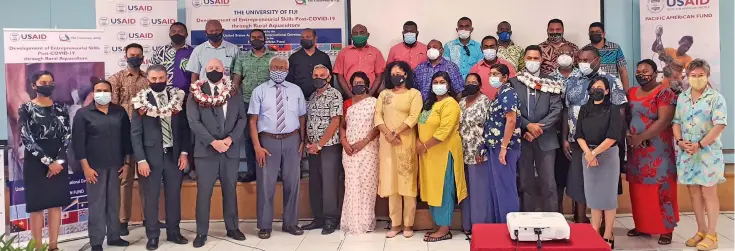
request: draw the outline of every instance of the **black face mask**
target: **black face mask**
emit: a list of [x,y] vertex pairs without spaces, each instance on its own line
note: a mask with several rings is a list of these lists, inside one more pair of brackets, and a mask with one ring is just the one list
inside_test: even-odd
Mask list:
[[261,50],[265,45],[265,41],[257,39],[253,39],[255,40],[251,40],[250,43],[253,48],[253,49],[257,50]]
[[160,92],[164,91],[167,85],[166,81],[161,83],[152,83],[149,85],[152,90],[156,92]]
[[186,36],[178,34],[177,34],[170,36],[171,41],[175,44],[179,44],[179,45],[184,43],[186,38]]
[[650,83],[652,78],[652,76],[648,75],[644,75],[640,74],[642,75],[636,75],[636,80],[637,82],[640,86],[644,86]]
[[223,72],[215,71],[209,71],[211,72],[207,72],[206,75],[207,78],[210,82],[215,83],[219,82],[223,77]]
[[392,75],[391,78],[391,83],[395,86],[400,86],[404,85],[405,81],[405,76],[401,75]]
[[217,33],[215,34],[207,34],[207,37],[210,42],[212,42],[216,43],[222,41],[223,37],[223,33]]
[[320,89],[327,85],[327,81],[326,79],[316,78],[317,79],[313,79],[313,85],[318,89]]
[[40,95],[45,97],[49,97],[52,95],[55,88],[55,85],[46,85],[44,86],[36,86],[36,92]]
[[141,57],[129,57],[131,58],[127,58],[127,62],[130,67],[133,68],[138,68],[142,65],[143,61],[143,58]]
[[603,38],[602,39],[602,34],[590,34],[589,37],[590,41],[594,44],[601,42]]
[[600,101],[604,99],[605,97],[604,89],[600,88],[592,88],[589,92],[590,98],[594,101]]
[[367,86],[363,85],[356,85],[352,87],[352,92],[353,94],[358,95],[364,94],[367,90]]
[[465,88],[462,93],[462,96],[470,96],[474,95],[478,93],[480,89],[480,87],[481,86],[472,84],[473,85],[466,85]]
[[314,46],[314,42],[313,40],[303,39],[300,41],[300,45],[305,49],[310,49]]

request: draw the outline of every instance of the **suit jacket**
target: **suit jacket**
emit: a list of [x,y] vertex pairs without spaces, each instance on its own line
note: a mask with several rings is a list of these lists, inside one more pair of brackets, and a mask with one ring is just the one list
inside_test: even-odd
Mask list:
[[[152,168],[164,164],[163,139],[163,135],[161,125],[161,119],[157,117],[152,117],[144,115],[140,115],[137,111],[133,111],[131,122],[131,140],[133,147],[133,153],[136,160],[139,161],[146,160]],[[174,155],[178,157],[182,152],[186,152],[190,154],[192,149],[190,132],[185,112],[183,111],[171,116],[171,122],[173,149]],[[155,106],[158,103],[151,92],[148,96],[148,101]]]
[[[189,122],[189,126],[194,136],[194,157],[211,157],[221,155],[210,144],[215,140],[221,140],[230,137],[233,143],[225,153],[228,158],[240,158],[240,148],[242,144],[242,139],[247,123],[247,112],[239,90],[231,97],[227,101],[227,113],[225,116],[224,127],[220,123],[220,117],[223,112],[221,107],[203,107],[198,104],[190,94],[187,101],[187,117]],[[203,93],[210,95],[212,92],[208,83],[201,86]]]
[[[560,121],[562,117],[562,103],[560,94],[554,94],[545,92],[537,91],[535,95],[529,97],[536,97],[534,111],[534,117],[529,117],[528,108],[529,88],[515,77],[510,79],[511,85],[516,91],[519,97],[521,114],[521,127],[524,134],[527,130],[528,123],[538,123],[542,124],[543,134],[534,140],[539,142],[541,150],[546,151],[554,150],[559,148],[559,141],[557,135],[557,125]],[[540,77],[544,78],[548,78],[548,76],[542,74]]]

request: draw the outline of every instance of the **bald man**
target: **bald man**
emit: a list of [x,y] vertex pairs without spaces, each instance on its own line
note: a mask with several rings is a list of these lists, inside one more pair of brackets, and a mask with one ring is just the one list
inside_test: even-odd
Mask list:
[[340,51],[336,59],[333,71],[338,77],[339,86],[342,90],[344,96],[352,98],[351,85],[347,80],[357,71],[361,71],[367,74],[371,84],[369,94],[374,96],[382,85],[382,74],[386,66],[386,62],[384,57],[378,48],[372,46],[367,43],[370,34],[364,25],[358,24],[352,28],[351,36],[353,44]]
[[[203,247],[206,241],[209,228],[209,221],[212,191],[216,181],[220,179],[223,201],[223,218],[227,232],[227,236],[238,241],[245,240],[245,236],[238,228],[238,217],[236,188],[240,154],[240,149],[247,121],[247,114],[241,100],[241,95],[233,85],[229,77],[225,75],[225,67],[219,59],[213,58],[208,61],[204,70],[205,78],[194,83],[202,88],[199,92],[216,97],[222,96],[226,102],[221,103],[197,99],[197,91],[192,91],[187,101],[186,110],[190,128],[194,135],[194,149],[193,154],[195,165],[201,168],[198,170],[196,212],[197,235],[192,245],[196,248]],[[233,90],[227,93],[222,93],[228,90]]]
[[206,23],[205,30],[207,37],[207,41],[199,45],[194,49],[186,66],[186,70],[192,73],[191,80],[192,84],[201,78],[205,78],[206,70],[203,66],[208,63],[211,59],[218,59],[224,67],[224,75],[229,77],[232,74],[230,70],[234,63],[235,59],[239,52],[239,49],[236,45],[224,40],[224,30],[221,24],[218,20],[211,20]]

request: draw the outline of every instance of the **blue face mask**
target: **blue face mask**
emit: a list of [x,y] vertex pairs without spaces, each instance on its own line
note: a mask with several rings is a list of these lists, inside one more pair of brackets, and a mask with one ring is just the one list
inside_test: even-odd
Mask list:
[[494,88],[499,88],[503,83],[501,81],[500,77],[491,77],[489,78],[491,86]]
[[499,40],[503,41],[504,42],[510,41],[511,37],[511,33],[509,32],[500,32],[498,35]]
[[417,35],[418,34],[409,32],[410,33],[404,33],[403,35],[404,43],[411,45],[412,44],[416,43],[417,39]]

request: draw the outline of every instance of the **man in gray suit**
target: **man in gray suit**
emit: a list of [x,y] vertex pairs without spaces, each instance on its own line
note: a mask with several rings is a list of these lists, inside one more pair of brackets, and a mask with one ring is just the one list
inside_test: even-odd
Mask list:
[[[159,245],[160,230],[158,226],[160,183],[163,178],[165,200],[167,240],[179,244],[185,244],[189,241],[181,235],[179,225],[181,218],[181,189],[183,174],[183,169],[187,167],[188,154],[191,150],[190,133],[186,116],[182,109],[185,93],[180,89],[173,87],[167,87],[167,72],[165,67],[161,65],[152,65],[147,68],[147,77],[150,87],[140,92],[145,94],[145,101],[137,101],[134,97],[133,102],[135,110],[132,114],[130,137],[133,147],[133,152],[138,164],[139,182],[145,195],[144,210],[146,235],[148,239],[146,250],[156,250]],[[157,108],[172,107],[171,114],[158,114],[145,108],[145,102]]]
[[558,208],[554,170],[555,152],[559,145],[556,129],[556,125],[560,122],[562,109],[561,96],[546,89],[530,88],[536,84],[532,78],[549,78],[540,74],[541,54],[541,48],[536,45],[526,47],[524,56],[525,68],[518,76],[510,80],[512,86],[518,94],[521,112],[521,126],[523,137],[521,148],[521,156],[519,163],[520,186],[523,194],[522,199],[522,211],[535,211],[539,209],[545,212],[555,212]]
[[209,228],[209,220],[212,191],[218,178],[220,181],[223,199],[223,215],[228,237],[240,241],[245,240],[245,236],[238,228],[238,214],[236,190],[240,155],[240,149],[247,121],[246,109],[242,103],[240,94],[236,90],[228,76],[224,77],[225,68],[220,60],[215,58],[208,61],[205,68],[206,76],[195,82],[187,102],[186,112],[190,128],[194,135],[194,162],[197,167],[197,190],[196,213],[197,234],[193,244],[196,249],[205,245]]

